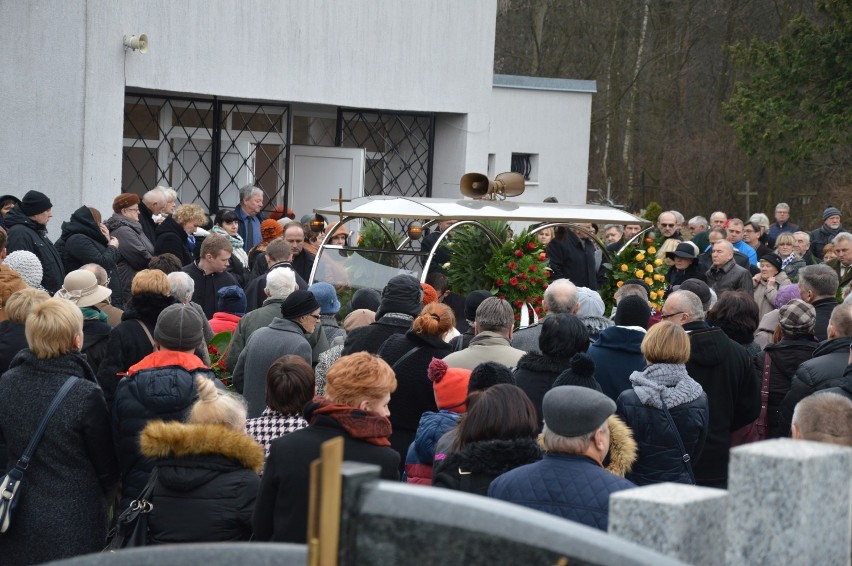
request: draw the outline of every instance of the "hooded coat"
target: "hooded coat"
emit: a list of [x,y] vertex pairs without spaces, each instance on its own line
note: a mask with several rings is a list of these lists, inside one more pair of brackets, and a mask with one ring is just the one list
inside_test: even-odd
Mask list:
[[62,287],[66,273],[61,255],[48,237],[46,226],[37,223],[22,213],[18,207],[14,207],[5,217],[6,224],[9,228],[6,249],[8,253],[20,250],[30,251],[36,255],[42,264],[43,272],[42,285],[48,293],[52,295]]
[[122,289],[123,283],[117,267],[117,262],[120,257],[119,251],[116,247],[108,245],[108,240],[103,234],[88,207],[82,206],[73,213],[70,220],[62,223],[62,234],[55,244],[55,248],[62,258],[66,274],[78,269],[87,263],[94,263],[104,268],[109,279],[109,286],[112,291],[112,303],[121,308],[124,303],[122,296]]
[[516,385],[523,390],[532,402],[535,408],[539,432],[543,426],[542,406],[543,397],[552,387],[555,380],[562,372],[570,367],[570,359],[552,357],[541,353],[530,352],[523,355],[518,362],[514,374]]
[[156,460],[157,476],[152,495],[153,509],[150,514],[148,525],[152,544],[195,542],[216,542],[249,540],[252,534],[251,521],[260,480],[258,473],[263,466],[264,452],[260,445],[243,432],[221,425],[155,421],[147,424],[140,437],[141,455]]
[[146,269],[154,253],[154,245],[147,237],[140,222],[136,222],[121,214],[116,213],[104,222],[111,235],[119,240],[117,267],[121,280],[121,295],[123,303],[127,303],[131,298],[131,288],[132,280],[139,271]]
[[431,485],[432,481],[433,464],[436,456],[436,446],[443,435],[457,425],[462,415],[453,411],[441,410],[437,412],[427,412],[422,415],[413,441],[409,447],[405,461],[406,482],[421,485]]
[[514,439],[492,439],[473,442],[465,446],[458,452],[449,454],[447,458],[435,464],[433,470],[432,485],[480,495],[487,495],[489,486],[496,477],[518,467],[538,461],[542,458],[542,452],[534,438],[516,438]]
[[180,260],[182,267],[193,263],[194,258],[188,244],[188,235],[184,229],[172,216],[168,216],[156,227],[156,238],[154,243],[155,255],[160,255],[166,253],[173,254]]
[[597,341],[593,342],[586,353],[595,363],[595,371],[594,376],[601,388],[602,392],[615,401],[622,392],[632,388],[628,377],[635,371],[642,371],[646,366],[646,362],[640,348],[645,335],[642,331],[625,327],[615,326],[606,329],[601,333]]
[[733,341],[719,328],[709,327],[703,321],[688,323],[684,327],[690,336],[691,354],[686,366],[687,373],[702,386],[707,396],[709,411],[709,427],[702,455],[692,464],[697,484],[720,485],[726,483],[730,446],[730,436],[732,432],[752,422],[759,416],[761,405],[760,384],[753,367],[751,358],[744,348]]

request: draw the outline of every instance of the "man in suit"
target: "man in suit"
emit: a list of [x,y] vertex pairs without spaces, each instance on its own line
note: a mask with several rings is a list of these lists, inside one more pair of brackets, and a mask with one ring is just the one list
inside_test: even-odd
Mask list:
[[839,282],[839,288],[842,294],[843,290],[852,285],[852,235],[848,232],[841,232],[831,241],[834,245],[835,249],[836,258],[829,261],[825,264],[830,267],[838,274]]

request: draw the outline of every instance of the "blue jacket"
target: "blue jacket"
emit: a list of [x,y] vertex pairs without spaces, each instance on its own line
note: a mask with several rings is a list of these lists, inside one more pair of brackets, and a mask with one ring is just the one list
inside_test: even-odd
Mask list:
[[587,353],[595,362],[595,378],[600,385],[603,393],[615,401],[622,392],[632,388],[628,377],[635,371],[641,371],[645,369],[646,363],[640,347],[646,333],[628,328],[615,326],[604,330],[597,341],[591,344]]
[[635,487],[631,482],[612,474],[588,457],[580,455],[547,453],[541,461],[516,468],[494,479],[489,487],[488,496],[548,513],[606,531],[608,526],[609,494]]
[[638,485],[668,482],[691,484],[692,480],[684,465],[676,433],[680,435],[683,444],[693,463],[697,460],[703,449],[709,426],[709,411],[706,393],[702,393],[700,397],[686,404],[670,407],[670,413],[678,431],[672,431],[664,411],[648,405],[644,405],[635,392],[631,389],[622,393],[617,400],[617,412],[634,433],[634,437],[638,447],[638,458],[626,478]]
[[422,414],[416,431],[414,440],[409,446],[405,461],[406,482],[425,485],[431,485],[432,469],[435,458],[436,446],[438,442],[445,433],[456,426],[462,415],[446,410],[441,410],[437,412],[426,412]]

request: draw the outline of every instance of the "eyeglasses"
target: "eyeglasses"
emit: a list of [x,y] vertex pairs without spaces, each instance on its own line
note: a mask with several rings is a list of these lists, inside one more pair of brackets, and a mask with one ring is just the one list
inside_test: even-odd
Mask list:
[[125,211],[130,212],[136,212],[138,213],[140,209],[137,207],[128,207],[130,208],[126,208]]
[[320,315],[310,314],[308,315],[304,315],[306,316],[310,316],[314,318],[317,321],[321,320],[321,316]]
[[666,320],[672,317],[677,315],[684,314],[683,310],[678,312],[661,315],[661,320]]
[[660,227],[669,228],[677,226],[675,225],[677,224],[662,223],[661,222]]

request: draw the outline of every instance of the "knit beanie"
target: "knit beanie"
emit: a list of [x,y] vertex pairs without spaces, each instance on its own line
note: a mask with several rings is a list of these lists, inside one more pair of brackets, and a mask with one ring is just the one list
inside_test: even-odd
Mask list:
[[436,290],[430,284],[426,283],[420,283],[423,290],[423,295],[422,302],[423,306],[433,303],[438,302],[438,296]]
[[792,300],[800,298],[800,291],[797,284],[789,284],[783,286],[777,291],[774,303],[775,308],[778,309]]
[[31,190],[25,194],[19,206],[20,211],[26,216],[31,217],[42,213],[52,208],[53,206],[49,198],[41,192]]
[[287,319],[296,319],[300,317],[311,313],[316,310],[320,309],[320,306],[312,292],[303,290],[296,290],[289,295],[282,304],[281,309],[282,318]]
[[761,257],[759,261],[766,261],[772,265],[780,272],[782,268],[782,259],[778,254],[774,253],[768,253]]
[[601,391],[601,387],[594,377],[595,367],[595,361],[585,353],[577,353],[572,357],[569,368],[562,372],[553,383],[552,387],[571,385]]
[[336,293],[334,286],[326,282],[318,282],[311,285],[309,289],[313,294],[320,306],[320,313],[323,315],[331,315],[335,314],[340,310],[341,306]]
[[154,334],[155,340],[163,349],[181,351],[193,350],[203,342],[204,338],[203,332],[204,322],[201,315],[191,305],[179,303],[168,306],[158,316]]
[[466,400],[471,370],[458,368],[449,368],[443,360],[434,357],[427,368],[427,378],[432,382],[437,408],[457,413],[464,413],[466,409]]
[[824,210],[822,218],[825,222],[829,217],[834,216],[842,216],[841,211],[835,207],[829,206]]
[[374,314],[378,309],[381,302],[381,296],[377,290],[370,288],[360,288],[353,294],[350,300],[351,308],[352,311],[362,309],[372,311]]
[[648,302],[642,298],[634,295],[622,298],[618,303],[614,319],[615,324],[619,326],[635,326],[647,329],[651,314]]
[[7,265],[18,273],[25,282],[27,286],[38,289],[42,289],[43,269],[41,262],[35,254],[26,250],[18,250],[11,253],[3,260],[3,264]]
[[464,311],[464,316],[467,321],[474,321],[475,319],[476,311],[481,303],[486,299],[493,295],[487,290],[475,290],[470,293],[465,300]]
[[236,285],[233,285],[220,288],[217,292],[217,311],[229,313],[236,315],[242,316],[246,313],[247,307],[247,300],[243,289]]
[[813,334],[816,317],[815,308],[810,304],[800,299],[794,299],[779,308],[779,323],[784,333],[789,335],[800,334]]
[[376,320],[380,319],[385,313],[401,313],[415,317],[419,315],[422,309],[422,298],[423,292],[418,280],[409,275],[402,274],[392,277],[383,289],[381,302],[376,312]]
[[580,318],[585,317],[602,317],[605,310],[605,306],[601,297],[597,291],[584,287],[577,287],[579,307],[576,316]]
[[140,202],[139,196],[133,193],[122,193],[114,199],[112,206],[113,210],[116,214],[121,213],[121,211],[132,206],[137,206]]
[[283,231],[283,227],[275,220],[270,219],[262,220],[261,227],[261,237],[264,242],[268,242],[282,235]]
[[468,394],[473,393],[475,391],[481,391],[498,384],[516,384],[514,377],[510,369],[506,366],[497,362],[484,362],[477,365],[471,372],[468,385]]

